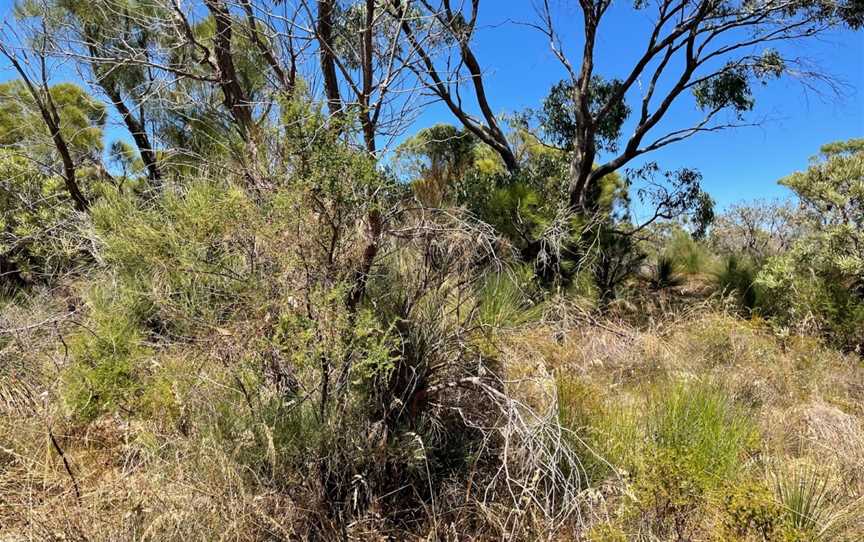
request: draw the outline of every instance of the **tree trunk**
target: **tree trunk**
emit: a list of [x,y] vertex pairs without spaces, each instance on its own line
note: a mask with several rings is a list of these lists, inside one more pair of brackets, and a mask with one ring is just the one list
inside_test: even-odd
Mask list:
[[157,162],[156,154],[152,146],[148,135],[141,119],[137,118],[129,109],[116,89],[103,85],[103,88],[115,107],[122,117],[123,121],[135,142],[142,160],[147,170],[148,178],[154,186],[160,185],[162,177],[160,169]]
[[219,72],[218,76],[219,84],[223,94],[223,102],[225,106],[231,113],[247,143],[253,143],[255,128],[252,112],[252,105],[246,93],[240,84],[232,54],[232,17],[226,4],[221,0],[204,0],[215,21],[214,51]]
[[341,115],[342,109],[342,102],[338,84],[333,46],[333,22],[334,0],[318,0],[318,9],[317,32],[319,43],[321,68],[324,79],[324,85],[330,111],[335,116]]

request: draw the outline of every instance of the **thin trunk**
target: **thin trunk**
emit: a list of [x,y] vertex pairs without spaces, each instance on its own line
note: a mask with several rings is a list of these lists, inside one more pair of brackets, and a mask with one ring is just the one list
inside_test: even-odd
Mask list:
[[591,80],[593,76],[593,62],[594,48],[599,17],[594,11],[583,8],[585,41],[583,49],[583,59],[578,79],[575,83],[573,97],[575,105],[576,127],[576,133],[569,172],[569,208],[575,212],[583,212],[587,209],[586,195],[596,154],[595,139],[595,123],[590,111],[591,95]]
[[373,80],[373,28],[375,13],[376,0],[366,0],[366,10],[364,28],[362,34],[362,92],[360,97],[361,113],[361,122],[366,148],[370,155],[374,155],[376,151],[376,145],[375,138],[376,128],[371,115],[370,104],[374,81]]
[[383,218],[379,210],[371,210],[368,215],[369,227],[369,240],[361,258],[360,264],[354,275],[354,283],[346,301],[346,305],[350,313],[355,312],[360,302],[365,294],[368,278],[378,253],[380,246],[380,242],[383,231]]
[[116,89],[112,88],[108,85],[102,85],[100,84],[121,116],[137,147],[142,160],[147,170],[148,178],[153,186],[157,186],[161,184],[162,177],[160,169],[157,162],[157,158],[142,120],[135,116],[129,109]]
[[80,189],[76,179],[76,168],[69,149],[60,130],[58,113],[46,82],[47,76],[44,72],[44,57],[42,58],[43,74],[43,82],[38,90],[17,58],[0,44],[0,51],[9,60],[13,67],[22,79],[38,108],[41,116],[50,134],[56,150],[60,156],[63,167],[64,183],[76,209],[85,213],[89,207],[89,202]]
[[295,83],[295,77],[296,73],[292,64],[292,68],[287,74],[285,71],[273,52],[273,51],[261,38],[256,17],[250,0],[244,0],[242,4],[245,14],[251,38],[278,80],[284,93],[289,96],[293,94]]
[[219,86],[223,94],[223,102],[226,108],[230,111],[246,142],[254,144],[254,138],[255,126],[252,113],[252,104],[240,83],[232,55],[232,17],[226,4],[221,0],[204,0],[215,22],[214,52],[218,69]]
[[319,54],[324,83],[325,91],[331,113],[335,116],[342,116],[342,102],[338,84],[335,60],[335,54],[333,48],[333,22],[334,0],[319,0],[317,6],[317,34],[320,50]]
[[80,189],[76,179],[76,168],[72,159],[70,151],[61,133],[58,125],[52,121],[49,121],[49,117],[43,114],[43,118],[48,126],[52,133],[52,139],[57,150],[61,157],[64,173],[64,181],[66,188],[73,200],[75,208],[79,211],[86,212],[89,207],[89,202]]
[[96,60],[98,53],[95,40],[89,32],[85,31],[92,67],[97,80],[97,84],[101,87],[121,116],[126,127],[135,142],[148,173],[148,178],[155,187],[161,184],[161,172],[158,166],[155,152],[145,128],[142,110],[140,118],[136,117],[128,107],[116,86],[113,82],[97,73]]

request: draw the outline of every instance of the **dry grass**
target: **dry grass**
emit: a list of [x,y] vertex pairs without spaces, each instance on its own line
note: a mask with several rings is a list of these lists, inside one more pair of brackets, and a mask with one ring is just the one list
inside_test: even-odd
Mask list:
[[[466,397],[485,406],[486,418],[470,418],[477,430],[486,435],[484,448],[469,472],[454,472],[434,484],[431,500],[409,514],[413,523],[393,520],[392,500],[374,496],[343,525],[321,508],[313,461],[294,465],[273,442],[275,426],[246,425],[229,440],[214,430],[225,422],[226,411],[244,421],[249,408],[235,364],[255,346],[256,320],[238,321],[192,343],[160,347],[151,355],[152,374],[173,381],[151,404],[148,416],[107,415],[85,424],[70,418],[55,387],[66,361],[61,340],[78,326],[76,317],[30,328],[64,312],[66,300],[53,293],[25,308],[10,304],[3,311],[4,328],[29,328],[10,334],[2,352],[5,369],[0,430],[0,540],[309,540],[343,536],[355,540],[416,539],[533,539],[529,533],[564,540],[636,540],[664,528],[661,508],[642,509],[634,497],[658,494],[647,482],[645,466],[660,465],[637,444],[646,438],[640,416],[656,407],[656,391],[671,383],[709,382],[749,414],[761,435],[752,456],[741,457],[740,476],[766,481],[766,465],[816,465],[831,489],[831,511],[853,511],[864,495],[864,433],[861,404],[864,369],[859,358],[841,355],[809,339],[776,339],[763,324],[702,307],[647,328],[630,326],[622,319],[599,319],[575,307],[557,307],[539,321],[484,335],[483,349],[494,353],[500,377],[461,383],[475,389]],[[679,508],[694,540],[709,540],[723,525],[722,489],[738,483],[733,479],[709,483],[698,508]],[[560,424],[561,402],[577,400],[559,393],[562,376],[578,383],[577,425]],[[860,519],[847,520],[837,540],[853,540],[864,531]],[[423,469],[425,442],[421,439],[416,452]]]

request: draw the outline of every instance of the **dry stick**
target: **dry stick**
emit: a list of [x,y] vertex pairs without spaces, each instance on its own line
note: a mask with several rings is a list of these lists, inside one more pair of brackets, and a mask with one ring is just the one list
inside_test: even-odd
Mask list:
[[76,500],[80,501],[81,499],[79,487],[77,480],[72,470],[69,462],[64,451],[60,446],[50,426],[48,426],[48,434],[54,448],[60,456],[63,462],[66,471],[72,482]]
[[20,332],[32,330],[50,324],[55,324],[66,319],[75,314],[76,311],[72,311],[63,315],[52,317],[37,323],[15,328],[0,329],[0,335],[5,334],[16,334]]

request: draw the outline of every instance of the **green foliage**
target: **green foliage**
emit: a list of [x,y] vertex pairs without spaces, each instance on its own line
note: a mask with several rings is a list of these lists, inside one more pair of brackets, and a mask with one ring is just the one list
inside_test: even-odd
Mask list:
[[247,196],[237,188],[200,181],[182,192],[166,192],[151,206],[139,207],[132,194],[110,193],[92,209],[92,218],[96,236],[102,244],[101,256],[117,273],[120,278],[150,304],[151,311],[146,318],[157,329],[167,326],[179,332],[195,322],[219,323],[226,307],[233,305],[249,284],[250,271],[245,248],[249,242],[245,228],[253,221]]
[[801,200],[807,223],[806,234],[796,242],[788,252],[770,259],[757,277],[757,285],[765,290],[766,309],[777,325],[821,331],[831,340],[850,349],[860,350],[864,341],[864,243],[864,148],[863,140],[851,140],[823,146],[821,159],[815,159],[808,169],[783,179],[781,183],[793,189]]
[[743,308],[752,311],[757,307],[759,302],[758,289],[754,283],[757,273],[755,266],[747,260],[739,257],[731,253],[722,260],[720,270],[715,273],[715,278],[719,291],[728,294],[734,294]]
[[672,458],[687,463],[699,479],[694,481],[705,487],[715,487],[720,481],[731,479],[740,468],[744,453],[754,444],[757,434],[748,414],[712,385],[698,383],[689,385],[677,384],[659,388],[652,402],[654,406],[647,419],[647,430],[653,445],[670,453]]
[[735,484],[725,492],[722,499],[721,508],[723,513],[722,526],[726,533],[735,540],[745,539],[749,536],[755,536],[759,540],[771,541],[780,540],[784,511],[782,504],[777,500],[776,496],[767,485],[759,481],[748,479],[740,483]]
[[[576,138],[578,127],[573,99],[574,87],[570,81],[561,81],[553,86],[544,101],[539,117],[542,129],[552,143],[564,149],[571,149]],[[624,100],[619,100],[603,118],[602,123],[596,127],[596,144],[599,149],[616,152],[622,126],[630,113],[630,109]],[[590,97],[590,113],[595,116],[622,87],[623,82],[617,79],[607,81],[603,77],[595,75],[591,80],[588,90]]]
[[[77,85],[70,83],[62,83],[51,87],[49,91],[54,102],[60,122],[60,130],[69,147],[74,160],[97,162],[103,148],[102,135],[106,117],[105,106],[92,97]],[[0,144],[25,149],[32,156],[43,162],[51,162],[54,151],[54,146],[36,103],[22,81],[15,80],[0,84]]]
[[596,230],[596,245],[593,249],[588,251],[588,258],[592,265],[592,271],[593,279],[599,291],[600,297],[603,302],[610,301],[616,297],[626,281],[634,276],[647,257],[646,253],[643,247],[633,236],[621,234],[614,229],[614,225],[606,223],[590,229],[583,237],[588,244],[592,241],[591,236]]
[[710,255],[706,249],[688,233],[679,228],[672,231],[671,237],[667,240],[663,249],[663,257],[669,260],[672,266],[680,272],[692,275],[703,273],[708,270],[710,262]]
[[67,406],[74,416],[84,420],[91,420],[103,413],[133,408],[142,390],[142,377],[140,364],[146,357],[148,350],[143,344],[143,333],[138,321],[143,309],[141,301],[131,291],[96,285],[88,292],[88,323],[69,340],[69,351],[74,361],[70,368],[65,371],[63,395]]
[[520,324],[530,321],[538,316],[543,307],[532,298],[536,297],[536,287],[533,281],[533,274],[530,268],[524,265],[515,268],[487,274],[478,289],[478,310],[477,319],[478,323],[491,329],[498,329]]
[[417,198],[427,206],[439,207],[443,204],[465,203],[469,183],[476,180],[476,174],[471,175],[470,169],[474,168],[478,153],[477,148],[479,144],[474,136],[468,132],[446,124],[440,124],[420,131],[400,145],[396,152],[396,161],[412,181],[412,187]]
[[[661,218],[675,224],[689,224],[694,238],[699,239],[703,238],[714,219],[714,200],[701,188],[702,174],[696,170],[686,168],[670,171],[663,171],[656,162],[649,162],[640,167],[627,171],[628,183],[640,185],[636,192],[638,199],[644,204],[648,204],[653,211],[653,216],[645,225],[651,225],[653,221]],[[663,180],[656,180],[659,175]]]
[[385,329],[377,319],[372,311],[363,310],[357,319],[351,345],[358,360],[352,368],[354,383],[361,391],[371,384],[388,381],[399,362],[400,339],[393,324]]
[[759,272],[756,282],[757,286],[765,291],[760,307],[776,326],[799,331],[820,333],[833,342],[851,349],[859,348],[863,341],[862,332],[864,324],[864,307],[855,290],[850,288],[843,275],[829,273],[806,266],[800,256],[794,254],[773,258]]
[[618,530],[649,532],[660,539],[685,538],[694,534],[701,514],[711,508],[717,495],[730,495],[727,508],[735,526],[738,518],[753,514],[755,522],[765,519],[761,509],[730,492],[729,487],[735,487],[747,453],[757,442],[757,433],[749,414],[715,386],[698,382],[663,382],[649,388],[642,398],[636,401],[611,402],[597,389],[576,378],[562,376],[557,379],[559,419],[580,459],[591,486],[596,486],[614,475],[626,481],[629,495],[621,510],[614,516],[619,523],[613,523],[595,533],[607,532],[613,541]]
[[120,169],[123,179],[140,174],[144,171],[144,164],[133,147],[124,141],[117,140],[111,143],[108,154],[110,162]]
[[552,218],[541,194],[527,183],[519,181],[494,189],[486,206],[482,211],[481,218],[485,221],[494,226],[507,237],[519,245],[524,245],[542,235]]
[[697,105],[703,109],[716,110],[728,107],[734,110],[740,119],[744,112],[750,111],[754,105],[754,101],[748,79],[748,71],[744,68],[730,64],[716,76],[701,82],[693,87],[693,91]]
[[782,515],[791,539],[819,542],[839,539],[845,524],[851,519],[847,514],[837,510],[834,504],[835,497],[832,493],[826,475],[813,467],[804,469],[798,468],[787,472],[775,473],[774,478],[776,495],[782,508]]
[[647,440],[644,449],[636,456],[634,490],[638,520],[647,523],[655,534],[662,536],[674,535],[678,538],[692,536],[694,521],[713,493],[735,477],[741,468],[745,454],[754,444],[757,435],[753,423],[745,412],[718,389],[710,385],[700,383],[674,384],[657,387],[649,402],[650,408],[645,420]]
[[[310,454],[316,453],[325,435],[313,404],[306,402],[291,403],[274,394],[259,380],[249,374],[244,386],[250,395],[251,404],[242,394],[238,393],[219,398],[214,406],[214,418],[206,427],[206,437],[216,445],[230,450],[233,456],[246,470],[248,475],[273,487],[285,490],[289,482],[296,482],[295,473],[308,465]],[[236,381],[228,384],[236,387]]]
[[68,197],[62,180],[55,176],[46,175],[31,162],[17,154],[5,150],[0,152],[0,234],[0,266],[7,288],[23,286],[28,283],[47,282],[87,261],[88,252],[77,228],[79,220]]
[[558,410],[558,421],[567,432],[565,435],[570,445],[578,452],[582,468],[586,477],[586,485],[590,487],[600,483],[617,469],[624,471],[632,467],[634,458],[639,452],[633,449],[632,442],[644,440],[644,434],[634,411],[627,405],[607,405],[600,390],[571,375],[558,375],[556,379],[556,387]]
[[864,138],[825,145],[821,150],[821,157],[814,159],[807,171],[795,173],[779,182],[795,191],[814,224],[814,230],[805,242],[811,246],[804,254],[813,260],[812,264],[827,271],[835,271],[859,283],[864,283]]

